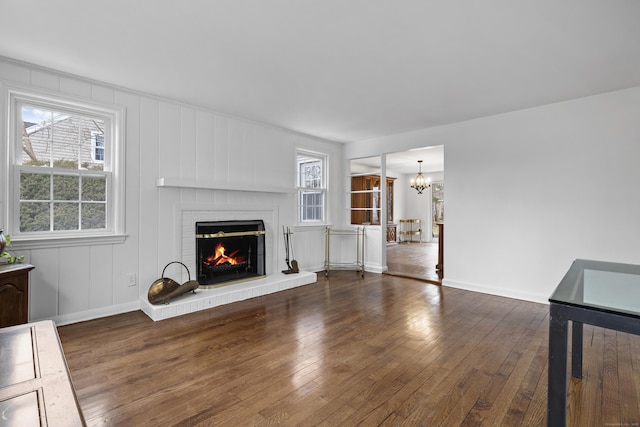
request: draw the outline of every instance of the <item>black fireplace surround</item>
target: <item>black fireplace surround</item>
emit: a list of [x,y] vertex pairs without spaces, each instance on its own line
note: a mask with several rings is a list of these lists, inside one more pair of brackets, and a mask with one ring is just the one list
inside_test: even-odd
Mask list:
[[196,263],[197,279],[201,287],[214,287],[260,278],[266,275],[265,268],[265,228],[263,220],[231,220],[225,221],[195,222],[196,249]]

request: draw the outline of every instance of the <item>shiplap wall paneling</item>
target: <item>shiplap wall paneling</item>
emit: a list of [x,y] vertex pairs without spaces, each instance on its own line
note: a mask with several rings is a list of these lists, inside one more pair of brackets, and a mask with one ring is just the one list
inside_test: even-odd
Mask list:
[[[138,95],[117,91],[115,99],[116,104],[126,106],[126,115],[125,156],[125,229],[127,237],[124,243],[110,247],[113,261],[112,274],[113,288],[108,289],[113,292],[113,304],[119,304],[137,300],[140,286],[139,256],[140,232],[139,224],[140,216],[140,168],[142,163],[140,149],[140,134],[141,130],[140,117],[140,108],[141,100]],[[136,274],[136,287],[129,286],[129,274]]]
[[[83,246],[71,246],[57,249],[57,255],[59,266],[57,281],[58,293],[58,310],[57,315],[63,315],[87,310],[89,307],[89,297],[92,286],[90,273],[92,264],[90,248]],[[104,263],[111,264],[110,256]],[[111,304],[110,298],[104,304]]]
[[206,161],[212,162],[214,168],[204,168],[202,176],[206,181],[212,179],[216,182],[226,183],[229,179],[228,175],[229,169],[229,153],[233,150],[230,139],[229,120],[228,118],[216,115],[214,118],[214,138],[213,143],[214,145],[213,158]]
[[[165,236],[158,236],[159,197],[162,190],[157,188],[155,183],[158,176],[159,153],[158,144],[160,130],[159,125],[159,101],[143,97],[140,103],[140,161],[138,167],[140,183],[140,193],[139,204],[140,214],[136,221],[139,231],[140,246],[138,250],[139,272],[139,293],[141,297],[147,294],[148,288],[154,280],[158,278],[160,273],[158,269],[159,240]],[[166,248],[164,240],[161,247]]]
[[[182,156],[180,143],[182,110],[180,106],[162,101],[159,105],[158,165],[155,174],[156,178],[163,176],[179,177],[181,160]],[[171,261],[180,261],[180,255],[178,251],[179,243],[175,238],[174,228],[176,223],[174,207],[180,203],[180,190],[172,188],[166,189],[156,189],[158,193],[158,203],[157,207],[158,219],[156,231],[158,242],[158,262],[156,266],[157,276],[159,278],[163,269]],[[179,272],[178,265],[173,264],[167,269],[166,274],[170,277],[175,277]]]
[[30,261],[35,267],[30,273],[30,304],[29,311],[30,321],[50,318],[54,318],[58,315],[59,285],[59,272],[60,266],[58,254],[59,250],[49,248],[47,249],[35,249],[30,251]]
[[128,301],[137,296],[137,289],[132,289],[127,287],[126,278],[122,276],[117,265],[114,261],[114,253],[122,252],[119,247],[121,245],[98,245],[89,247],[90,258],[89,277],[88,283],[89,291],[88,306],[83,309],[91,309],[102,308],[115,303],[120,303]]

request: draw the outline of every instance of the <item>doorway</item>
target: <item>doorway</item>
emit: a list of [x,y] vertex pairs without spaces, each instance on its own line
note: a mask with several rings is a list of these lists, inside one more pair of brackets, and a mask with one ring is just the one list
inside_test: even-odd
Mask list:
[[[441,285],[443,276],[442,271],[437,268],[439,257],[440,224],[444,223],[444,146],[435,146],[387,155],[387,169],[398,176],[395,192],[395,212],[394,216],[398,229],[396,241],[387,243],[386,250],[387,274],[413,278]],[[420,170],[430,185],[419,194],[417,190],[411,187],[411,183]],[[409,232],[401,231],[400,225],[406,228],[406,221],[418,221],[420,233],[415,233],[416,227],[414,222]]]
[[[354,203],[364,206],[356,210],[363,212],[371,211],[372,216],[376,211],[387,218],[387,241],[385,253],[387,274],[408,277],[438,284],[442,284],[442,273],[435,268],[438,263],[438,243],[439,239],[438,222],[444,221],[444,146],[435,146],[384,155],[386,176],[393,180],[392,191],[386,189],[387,206],[381,206],[375,202],[376,198],[372,197],[373,202],[368,205],[355,201],[358,197],[363,198],[370,191],[374,194],[382,190],[383,186],[376,186],[370,190],[356,190],[352,181],[352,218]],[[371,157],[351,160],[351,176],[365,175],[370,176],[380,172],[382,157]],[[400,220],[412,220],[419,220],[421,232],[420,236],[400,234]],[[429,187],[420,194],[411,186],[411,179],[416,177],[419,168],[429,182]]]
[[402,239],[402,234],[398,234],[402,241],[387,245],[386,250],[387,265],[388,269],[387,274],[418,279],[431,283],[441,284],[443,276],[439,251],[439,247],[444,221],[444,181],[432,182],[429,190],[431,214],[431,223],[429,227],[424,227],[421,234],[431,234],[423,239],[421,235],[419,239],[413,240],[415,234],[410,234],[408,239]]

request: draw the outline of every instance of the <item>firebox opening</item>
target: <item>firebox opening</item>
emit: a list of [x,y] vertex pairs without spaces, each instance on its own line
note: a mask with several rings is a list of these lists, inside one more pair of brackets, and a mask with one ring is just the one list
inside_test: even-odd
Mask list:
[[252,220],[248,221],[230,221],[196,222],[196,264],[198,275],[198,281],[201,287],[215,287],[230,284],[234,282],[256,279],[265,276],[265,228],[262,220]]

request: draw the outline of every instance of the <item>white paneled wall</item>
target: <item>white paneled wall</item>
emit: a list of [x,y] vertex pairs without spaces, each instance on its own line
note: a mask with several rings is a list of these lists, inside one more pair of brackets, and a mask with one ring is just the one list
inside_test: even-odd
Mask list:
[[[329,219],[338,223],[345,219],[344,190],[344,172],[341,168],[343,145],[170,101],[0,58],[0,84],[16,84],[58,92],[62,95],[96,100],[126,106],[126,241],[121,244],[95,244],[84,246],[39,247],[15,242],[15,246],[35,268],[31,274],[30,301],[30,320],[52,319],[61,324],[137,309],[152,282],[159,277],[165,264],[181,258],[181,243],[176,236],[178,207],[186,205],[205,207],[243,206],[248,207],[275,206],[278,213],[273,239],[277,242],[277,269],[284,269],[284,246],[280,232],[282,226],[295,226],[295,148],[300,147],[330,154],[330,182]],[[321,227],[295,227],[294,239],[297,258],[302,269],[315,270],[322,267],[324,256],[324,235]],[[211,188],[175,187],[157,187],[157,180],[164,177],[187,183],[216,183]],[[2,164],[6,165],[6,124],[2,121]],[[290,192],[250,191],[254,187],[289,188]],[[223,190],[218,187],[230,184],[241,186],[249,191]],[[129,286],[130,274],[135,274],[137,286]],[[0,217],[0,225],[6,227],[5,217]],[[8,202],[0,197],[0,207]]]

